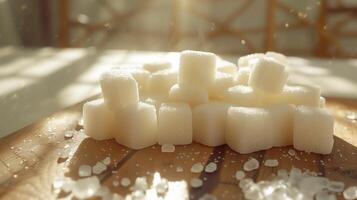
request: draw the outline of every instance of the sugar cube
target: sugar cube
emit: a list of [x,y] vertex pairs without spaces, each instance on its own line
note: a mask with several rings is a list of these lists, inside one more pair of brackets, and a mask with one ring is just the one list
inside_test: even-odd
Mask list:
[[141,98],[140,96],[140,100],[144,103],[145,103],[155,106],[157,115],[158,116],[159,109],[162,102],[160,100],[154,99],[153,99],[149,97],[142,96]]
[[225,140],[229,147],[236,151],[240,153],[250,153],[270,148],[274,145],[273,144],[272,137],[274,133],[274,124],[271,123],[271,116],[268,110],[263,108],[234,107],[230,107],[227,114],[226,125]]
[[136,104],[139,100],[138,85],[136,81],[131,74],[122,71],[118,69],[112,69],[103,73],[100,77],[100,83],[105,104],[112,110],[119,110],[126,106],[132,104]]
[[234,76],[230,74],[226,73],[217,72],[215,78],[215,79],[209,90],[209,93],[210,97],[214,98],[219,99],[223,98],[223,96],[226,90],[231,87],[235,85],[235,83]]
[[252,70],[250,67],[245,67],[247,68],[240,68],[238,71],[236,79],[236,84],[241,85],[248,85],[249,77]]
[[214,82],[216,69],[216,55],[212,53],[206,52],[194,51],[189,50],[181,52],[179,72],[178,83],[187,85],[191,85],[198,86],[208,89],[209,86]]
[[275,95],[270,95],[269,98],[270,103],[268,104],[288,104],[303,105],[307,106],[318,107],[320,103],[320,98],[321,92],[320,88],[314,86],[300,85],[286,85],[283,90],[281,94]]
[[172,86],[177,83],[177,71],[172,69],[167,69],[169,70],[162,70],[151,74],[149,78],[148,83],[147,92],[149,96],[155,99],[158,99],[162,101],[167,100],[169,96],[169,91]]
[[121,110],[121,112],[117,114],[119,116],[117,121],[120,131],[115,136],[115,138],[118,143],[133,149],[141,149],[153,145],[157,142],[158,137],[157,136],[157,119],[155,106],[146,103],[141,102],[129,106]]
[[264,105],[264,94],[258,91],[254,91],[251,87],[242,85],[238,85],[236,86],[231,87],[226,91],[225,91],[223,99],[227,102],[237,105],[242,106],[255,107]]
[[295,110],[295,106],[287,104],[279,105],[269,107],[268,110],[271,116],[271,122],[273,126],[273,132],[272,136],[273,146],[284,146],[293,145],[293,126]]
[[177,102],[186,102],[190,104],[191,106],[195,106],[195,105],[208,102],[209,97],[208,96],[208,92],[206,89],[199,86],[179,84],[174,84],[171,88],[169,93],[170,101]]
[[146,70],[139,68],[135,67],[131,67],[129,68],[125,68],[119,69],[131,74],[136,81],[137,81],[140,93],[140,95],[145,93],[147,91],[145,91],[147,86],[147,82],[149,78],[150,74],[150,72]]
[[163,70],[171,68],[171,63],[169,61],[163,60],[156,60],[158,61],[154,61],[146,63],[143,66],[143,68],[148,71],[152,73]]
[[226,116],[229,105],[225,103],[221,102],[208,102],[210,103],[203,104],[196,106],[193,110],[193,137],[196,142],[209,146],[217,146],[225,144],[225,138],[224,134],[225,132],[225,128]]
[[270,93],[281,93],[287,81],[288,74],[286,70],[285,71],[285,66],[274,59],[270,58],[260,58],[254,65],[251,73],[249,79],[248,83],[252,88],[261,90]]
[[238,66],[239,68],[244,67],[249,67],[257,61],[255,60],[262,58],[266,56],[262,53],[253,53],[255,54],[251,54],[244,56],[240,57],[238,60]]
[[185,103],[163,103],[159,109],[158,124],[158,138],[159,144],[168,144],[181,145],[188,144],[192,143],[192,114],[191,109],[189,105]]
[[326,109],[311,107],[302,106],[298,106],[295,114],[294,123],[294,127],[293,138],[294,148],[308,152],[311,152],[323,154],[327,154],[331,153],[333,146],[334,141],[333,137],[334,129],[334,120],[332,115]]
[[103,140],[113,138],[115,133],[115,114],[111,111],[108,108],[105,104],[103,99],[98,99],[92,101],[86,102],[83,106],[83,122],[84,132],[89,136],[97,140]]
[[265,55],[267,56],[275,59],[284,65],[289,65],[289,61],[287,57],[284,55],[280,53],[271,51],[267,51]]
[[235,64],[225,60],[218,58],[217,61],[217,71],[219,72],[226,73],[230,74],[235,77],[238,71],[238,67]]

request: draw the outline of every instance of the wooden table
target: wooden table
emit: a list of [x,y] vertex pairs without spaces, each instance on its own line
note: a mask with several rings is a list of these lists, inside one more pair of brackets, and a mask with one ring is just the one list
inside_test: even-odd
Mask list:
[[[292,147],[277,148],[244,155],[238,154],[225,145],[213,148],[194,143],[186,146],[177,146],[175,153],[162,153],[158,145],[137,151],[126,148],[118,144],[114,140],[96,141],[79,132],[69,139],[64,138],[64,132],[68,130],[80,129],[78,122],[81,116],[82,103],[69,107],[0,140],[0,199],[56,199],[57,195],[52,188],[53,178],[59,174],[63,174],[74,179],[78,179],[78,167],[83,164],[93,165],[108,156],[113,160],[108,169],[99,176],[101,183],[109,187],[111,191],[125,195],[130,189],[120,186],[113,186],[112,182],[123,177],[129,177],[133,182],[137,176],[147,176],[150,182],[152,178],[152,173],[158,171],[162,176],[172,180],[185,180],[189,182],[192,177],[200,177],[205,180],[203,186],[197,189],[190,189],[190,195],[196,199],[206,193],[212,193],[220,199],[244,199],[234,175],[236,171],[242,169],[242,163],[252,156],[260,161],[271,158],[279,159],[279,166],[275,168],[270,168],[262,166],[257,170],[245,174],[257,181],[267,179],[280,168],[290,170],[292,166],[317,172],[333,180],[343,181],[348,186],[357,185],[357,122],[345,118],[346,112],[352,111],[357,112],[357,100],[330,98],[327,101],[327,106],[332,112],[335,118],[335,142],[332,154],[328,155],[310,154],[297,151],[298,159],[287,156],[287,151]],[[218,161],[218,170],[210,174],[204,172],[200,174],[191,174],[190,169],[193,164],[199,162],[206,163],[212,161]],[[67,159],[59,158],[64,149],[70,150],[71,154]],[[184,172],[176,172],[176,166],[182,167]]]

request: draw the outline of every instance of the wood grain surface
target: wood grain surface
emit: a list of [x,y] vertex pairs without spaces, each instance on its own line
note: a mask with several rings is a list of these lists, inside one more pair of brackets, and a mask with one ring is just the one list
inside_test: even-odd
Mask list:
[[[269,179],[273,173],[280,169],[290,170],[292,166],[317,172],[333,180],[342,181],[348,186],[357,185],[357,121],[345,119],[346,112],[351,111],[357,112],[357,100],[339,99],[329,98],[327,102],[327,106],[335,116],[335,142],[332,154],[324,155],[296,151],[298,159],[288,156],[287,151],[293,147],[274,148],[250,154],[238,154],[225,145],[213,148],[194,143],[186,146],[176,146],[175,153],[162,153],[159,145],[136,151],[117,144],[114,140],[96,141],[87,137],[82,132],[78,132],[73,137],[68,139],[64,138],[64,132],[68,130],[77,130],[81,128],[78,124],[81,114],[82,103],[73,106],[20,130],[13,134],[0,140],[0,199],[57,199],[65,195],[55,193],[52,184],[54,177],[59,174],[63,174],[74,179],[78,179],[78,166],[85,164],[93,165],[108,156],[113,160],[107,170],[99,175],[102,184],[108,186],[111,191],[123,195],[129,192],[129,189],[121,186],[113,186],[113,181],[128,176],[133,182],[137,176],[146,176],[150,182],[153,173],[157,171],[169,180],[185,180],[189,182],[193,177],[201,177],[204,181],[203,186],[197,189],[190,189],[190,197],[197,199],[205,193],[212,193],[220,199],[244,199],[234,175],[237,170],[241,170],[244,162],[251,157],[263,161],[270,158],[279,159],[279,167],[271,168],[262,166],[257,170],[245,174],[257,181]],[[191,165],[200,161],[203,165],[211,161],[216,161],[219,169],[213,173],[207,173],[195,174],[190,172]],[[69,151],[69,157],[65,159],[59,157],[64,153]],[[178,166],[183,167],[183,172],[175,172]],[[342,199],[341,194],[338,199]]]

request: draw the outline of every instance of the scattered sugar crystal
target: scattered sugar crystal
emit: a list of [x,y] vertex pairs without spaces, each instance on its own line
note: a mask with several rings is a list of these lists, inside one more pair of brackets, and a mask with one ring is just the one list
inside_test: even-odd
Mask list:
[[334,192],[342,192],[344,190],[345,184],[343,182],[335,181],[329,181],[328,186],[328,190]]
[[163,144],[161,147],[161,152],[172,153],[170,152],[175,152],[175,146],[171,144]]
[[[260,199],[274,199],[281,200],[290,199],[288,200],[298,199],[303,200],[301,199],[330,200],[336,200],[336,192],[341,190],[341,186],[343,189],[343,185],[341,182],[331,181],[324,177],[320,177],[313,173],[309,171],[302,172],[300,169],[293,167],[289,173],[283,169],[278,170],[277,175],[270,181],[266,180],[255,183],[252,179],[248,178],[246,179],[242,179],[239,183],[239,187],[241,188],[245,198],[253,200]],[[357,187],[349,191],[345,191],[348,198],[344,195],[345,199],[353,199],[357,197]],[[330,187],[335,188],[335,184],[337,189],[325,190]]]
[[247,178],[240,180],[239,185],[239,187],[243,190],[241,191],[245,191],[249,188],[254,184],[253,180],[250,178]]
[[76,183],[76,182],[71,179],[67,177],[66,176],[63,180],[62,186],[62,190],[67,193],[67,192],[71,191],[74,186]]
[[155,172],[154,174],[153,181],[152,182],[154,183],[152,183],[154,187],[161,182],[161,176],[159,172]]
[[74,134],[75,131],[65,131],[64,136],[66,138],[72,138]]
[[292,167],[290,171],[290,176],[300,176],[302,173],[301,169],[293,167]]
[[196,188],[198,188],[202,186],[203,185],[203,181],[201,179],[197,178],[192,178],[190,182],[191,187]]
[[62,159],[67,159],[71,154],[71,149],[69,148],[65,148],[61,150],[59,154],[59,157]]
[[107,168],[108,167],[104,164],[100,162],[97,162],[92,168],[93,175],[94,174],[100,174],[106,170]]
[[104,163],[102,164],[109,165],[111,162],[111,158],[110,157],[106,157],[102,162]]
[[131,199],[136,199],[140,200],[145,199],[145,196],[144,191],[138,190],[137,190],[133,192],[132,191],[131,198],[126,197],[126,198]]
[[131,184],[131,180],[128,178],[125,177],[121,179],[120,184],[124,187],[126,187],[130,185]]
[[322,191],[318,192],[315,196],[315,200],[336,200],[336,196],[332,194],[330,194],[326,191]]
[[145,199],[152,200],[150,199],[157,200],[159,199],[158,194],[155,188],[151,188],[145,191]]
[[99,179],[95,176],[90,177],[81,179],[80,179],[76,181],[72,190],[72,194],[76,197],[80,199],[83,199],[88,198],[93,196],[100,187],[100,183]]
[[249,160],[244,163],[243,168],[246,171],[252,171],[259,168],[259,164],[258,160],[254,158],[250,158]]
[[116,193],[115,192],[112,196],[112,200],[123,200],[124,198],[120,195]]
[[205,172],[210,173],[212,173],[216,171],[217,169],[217,164],[213,162],[210,162],[210,163],[206,165],[205,170]]
[[163,179],[156,187],[156,189],[157,193],[162,194],[166,192],[168,187],[168,183],[167,179]]
[[295,156],[296,155],[296,151],[294,149],[290,149],[289,148],[288,153],[290,156]]
[[357,197],[357,186],[352,186],[348,188],[343,192],[343,197],[348,200],[356,199]]
[[235,173],[235,178],[240,181],[241,180],[245,177],[245,172],[240,170],[239,170]]
[[111,198],[112,196],[110,191],[108,187],[102,185],[96,192],[95,195],[96,196],[102,197],[102,200],[112,199]]
[[278,160],[274,159],[267,159],[266,161],[265,159],[264,166],[271,167],[277,167],[279,164]]
[[244,194],[244,197],[247,199],[262,199],[262,196],[264,196],[260,193],[259,188],[255,187],[251,187],[253,188],[249,188]]
[[207,193],[205,194],[198,199],[200,200],[217,200],[217,197],[212,194]]
[[54,189],[57,189],[62,188],[63,184],[64,186],[65,178],[63,177],[55,177],[53,181],[53,185]]
[[328,180],[327,178],[321,177],[316,177],[311,176],[303,178],[299,183],[298,186],[300,190],[301,191],[307,196],[312,197],[317,193],[322,190],[327,188]]
[[112,182],[113,186],[117,187],[118,185],[119,187],[120,182],[117,180],[115,180]]
[[154,175],[152,187],[155,188],[156,192],[160,194],[162,194],[166,192],[168,188],[168,183],[167,179],[163,178],[161,178],[160,173],[156,172],[155,171]]
[[176,167],[176,172],[183,172],[183,168],[179,166]]
[[277,172],[277,176],[283,179],[289,178],[288,177],[288,172],[284,169],[279,169]]
[[148,188],[148,185],[146,177],[137,177],[135,181],[135,183],[133,187],[131,189],[135,191],[137,190],[144,191]]
[[164,199],[170,200],[173,199],[173,200],[178,199],[189,199],[189,196],[187,186],[187,182],[185,181],[174,181],[168,183],[168,190],[166,194]]
[[195,163],[191,168],[191,172],[194,173],[200,173],[204,170],[204,166],[200,163]]
[[84,177],[91,176],[92,172],[92,170],[91,166],[87,165],[81,165],[79,168],[78,174],[80,177]]

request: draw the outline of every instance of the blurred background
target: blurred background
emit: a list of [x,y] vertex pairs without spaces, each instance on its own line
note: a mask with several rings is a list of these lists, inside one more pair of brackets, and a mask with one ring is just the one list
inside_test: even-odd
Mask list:
[[161,59],[177,60],[178,53],[167,53],[188,49],[214,52],[235,63],[240,55],[259,52],[276,51],[291,56],[290,79],[307,84],[321,85],[323,95],[330,97],[357,98],[357,58],[357,6],[357,0],[180,0],[21,0],[0,0],[0,138],[53,113],[99,93],[98,75],[107,68],[128,65],[141,65],[145,62]]
[[144,50],[157,51],[176,51],[184,49],[193,49],[209,51],[224,54],[244,54],[272,50],[290,55],[328,57],[357,57],[357,2],[353,0],[237,0],[88,0],[84,1],[56,0],[52,1],[42,0],[0,0],[0,45],[17,45],[29,47],[41,47],[45,46],[58,47],[94,47],[108,49]]

